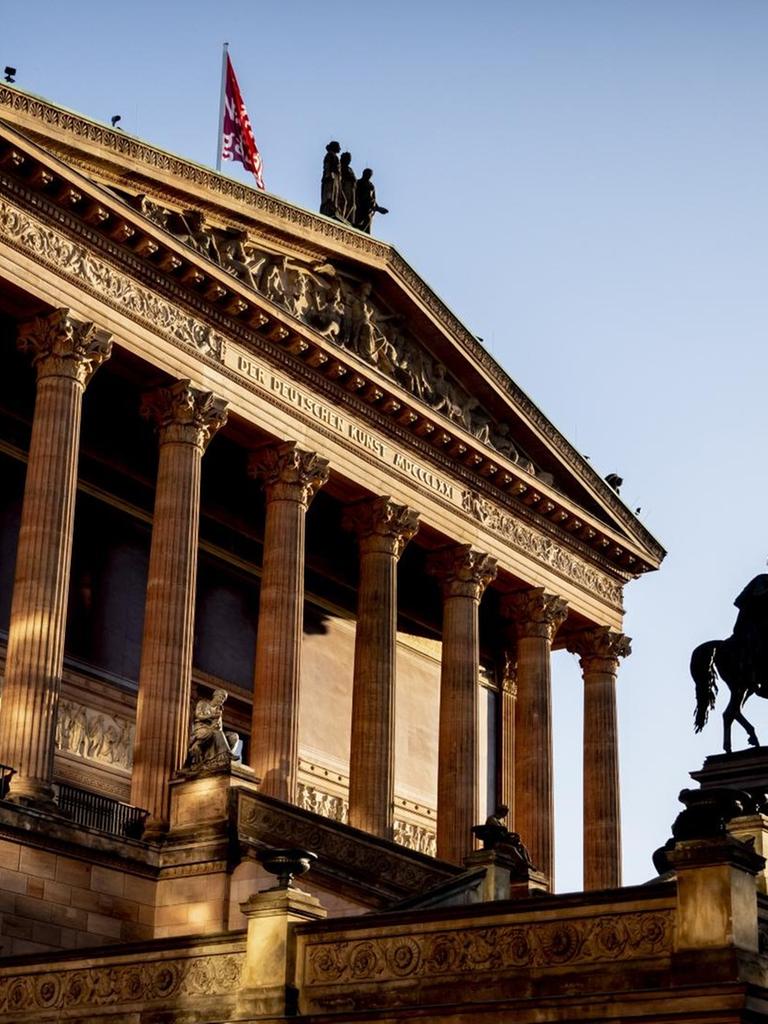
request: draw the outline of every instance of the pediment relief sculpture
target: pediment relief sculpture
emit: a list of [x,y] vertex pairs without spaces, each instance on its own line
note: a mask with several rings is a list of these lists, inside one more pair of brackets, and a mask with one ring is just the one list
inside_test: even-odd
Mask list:
[[337,269],[331,262],[304,262],[286,255],[265,250],[253,244],[245,230],[234,228],[221,229],[208,225],[198,210],[173,211],[143,196],[125,196],[148,219],[276,305],[284,309],[322,336],[364,360],[433,410],[476,437],[481,442],[546,483],[553,483],[552,475],[541,471],[513,437],[509,423],[499,422],[449,374],[446,368],[407,330],[404,316],[387,310],[374,296],[372,285]]

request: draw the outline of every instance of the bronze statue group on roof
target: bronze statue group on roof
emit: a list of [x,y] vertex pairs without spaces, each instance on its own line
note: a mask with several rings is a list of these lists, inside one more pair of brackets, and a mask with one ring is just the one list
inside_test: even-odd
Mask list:
[[364,168],[361,178],[357,178],[351,166],[351,154],[347,151],[341,152],[341,145],[336,141],[330,141],[326,147],[321,185],[321,198],[320,213],[326,216],[345,221],[358,229],[370,234],[373,217],[375,213],[387,214],[388,210],[376,203],[376,194],[372,179],[373,171],[369,168]]

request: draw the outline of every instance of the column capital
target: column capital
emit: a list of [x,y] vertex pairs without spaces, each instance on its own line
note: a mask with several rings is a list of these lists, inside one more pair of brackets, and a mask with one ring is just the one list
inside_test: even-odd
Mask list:
[[495,579],[497,572],[497,560],[487,554],[474,549],[469,544],[462,544],[435,552],[430,557],[428,563],[428,571],[439,579],[442,585],[444,598],[459,597],[467,597],[479,601],[488,584]]
[[619,659],[631,655],[631,638],[604,626],[598,626],[581,631],[568,639],[567,649],[579,657],[582,671],[586,673],[594,671],[609,673],[613,675],[617,673]]
[[211,439],[227,421],[227,403],[210,392],[194,388],[189,380],[180,380],[169,386],[158,389],[143,396],[141,414],[153,422],[158,432],[160,446],[166,443],[190,444],[204,451]]
[[40,316],[19,325],[17,343],[20,350],[31,354],[37,373],[38,380],[48,377],[65,377],[76,381],[84,388],[100,365],[110,357],[112,343],[110,334],[89,322],[78,321],[72,318],[70,309],[60,308],[45,316]]
[[263,482],[268,502],[278,500],[298,502],[306,509],[319,489],[326,483],[329,477],[329,461],[316,453],[300,449],[295,441],[288,441],[262,447],[252,453],[249,462],[249,474]]
[[515,657],[512,652],[504,651],[503,662],[500,685],[500,691],[504,694],[508,695],[516,699],[518,691],[518,677],[517,662]]
[[551,643],[557,631],[567,615],[567,604],[565,600],[555,595],[546,593],[544,588],[533,588],[529,590],[508,595],[502,603],[502,614],[513,621],[518,638],[530,638],[534,637],[548,640]]
[[388,496],[381,496],[352,505],[346,508],[343,515],[342,524],[344,528],[356,533],[361,552],[374,551],[392,555],[398,560],[406,545],[419,530],[419,513],[407,506],[397,504]]

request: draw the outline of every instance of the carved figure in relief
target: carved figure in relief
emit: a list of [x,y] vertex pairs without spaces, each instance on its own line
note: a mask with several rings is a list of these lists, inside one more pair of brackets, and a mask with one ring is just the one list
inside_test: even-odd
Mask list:
[[218,246],[221,264],[223,268],[245,282],[250,287],[256,289],[252,269],[253,257],[246,251],[247,231],[236,229],[228,229],[224,232],[219,233]]
[[200,211],[190,209],[184,211],[184,215],[180,215],[181,229],[180,236],[183,241],[204,256],[217,263],[221,262],[219,251],[212,231],[206,227],[204,216]]
[[341,148],[337,141],[331,141],[326,147],[326,154],[324,158],[321,185],[321,198],[320,213],[326,216],[338,218],[340,210],[341,174],[339,155]]
[[357,178],[351,166],[351,154],[347,151],[341,154],[340,161],[340,215],[352,225],[355,221],[356,199],[356,190]]
[[198,700],[195,707],[191,738],[184,769],[187,775],[207,774],[228,769],[232,763],[239,760],[239,752],[242,746],[239,735],[235,732],[224,732],[222,710],[228,695],[224,689],[216,689],[210,698]]
[[[234,228],[211,229],[198,210],[188,210],[181,214],[162,207],[142,194],[127,198],[150,219],[278,305],[289,310],[322,335],[350,349],[453,422],[469,430],[480,441],[547,482],[552,482],[551,475],[538,472],[532,461],[513,443],[508,423],[495,424],[489,413],[449,377],[443,364],[434,362],[426,351],[404,332],[404,316],[385,313],[375,305],[369,281],[356,286],[345,282],[330,263],[308,265],[283,254],[268,253],[249,244],[246,230]],[[326,148],[323,179],[323,213],[342,218],[354,216],[356,226],[368,231],[374,211],[387,212],[377,205],[369,167],[356,182],[348,152],[339,159],[340,145],[332,141]],[[220,357],[220,340],[217,335],[210,344],[205,338],[194,338],[194,343]],[[131,295],[123,297],[129,309],[136,305]],[[82,267],[82,275],[87,278],[90,268]]]
[[360,179],[357,181],[355,195],[355,226],[359,229],[370,234],[373,217],[375,213],[388,214],[388,209],[378,205],[376,201],[376,194],[372,179],[373,172],[371,168],[365,168]]
[[695,732],[702,730],[715,703],[718,676],[730,689],[730,697],[723,715],[724,727],[723,747],[726,753],[731,753],[731,728],[735,720],[746,730],[749,746],[760,746],[754,727],[744,716],[741,709],[748,698],[754,694],[768,698],[768,574],[760,574],[751,580],[734,601],[738,614],[732,635],[724,640],[712,640],[698,646],[692,653],[690,669],[696,688]]

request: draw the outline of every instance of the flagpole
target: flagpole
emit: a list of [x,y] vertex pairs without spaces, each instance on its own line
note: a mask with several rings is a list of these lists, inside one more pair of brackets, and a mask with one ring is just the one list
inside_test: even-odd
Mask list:
[[216,168],[217,172],[221,172],[222,154],[222,137],[224,110],[226,82],[227,59],[228,53],[228,42],[223,43],[222,58],[221,83],[219,115],[217,134],[217,149]]

